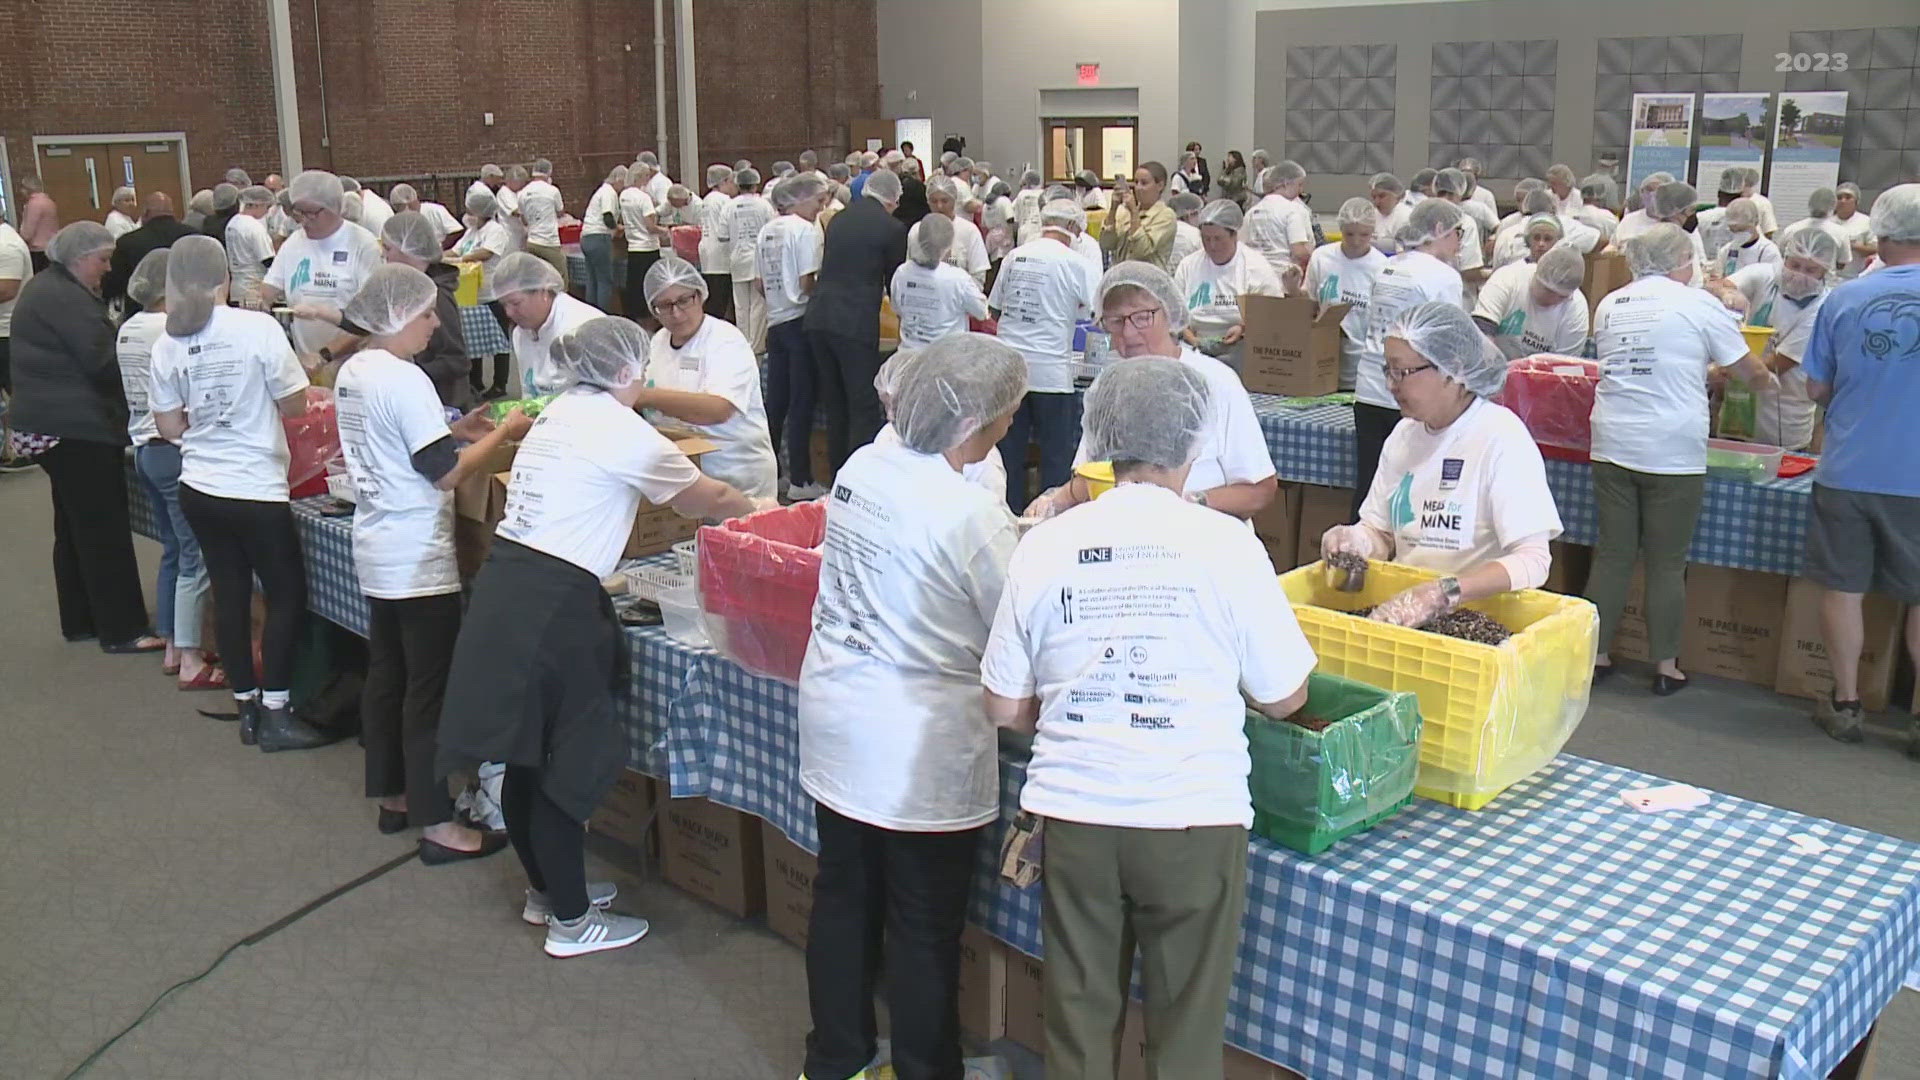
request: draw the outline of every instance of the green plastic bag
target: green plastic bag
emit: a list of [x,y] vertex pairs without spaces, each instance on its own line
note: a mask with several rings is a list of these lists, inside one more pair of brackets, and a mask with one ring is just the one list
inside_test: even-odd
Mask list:
[[1757,437],[1757,398],[1751,389],[1737,380],[1729,380],[1723,389],[1721,405],[1718,416],[1718,431],[1720,437],[1752,440]]
[[1309,680],[1305,714],[1333,722],[1319,732],[1288,721],[1274,721],[1249,710],[1245,724],[1252,761],[1250,787],[1255,813],[1254,831],[1268,840],[1308,854],[1317,854],[1343,838],[1363,831],[1393,814],[1411,798],[1418,767],[1418,752],[1422,723],[1415,694],[1392,692],[1337,676],[1314,674]]
[[550,394],[532,398],[512,400],[497,400],[488,405],[488,415],[496,424],[504,421],[509,412],[516,408],[521,409],[530,419],[538,417],[543,409],[556,398],[558,394]]

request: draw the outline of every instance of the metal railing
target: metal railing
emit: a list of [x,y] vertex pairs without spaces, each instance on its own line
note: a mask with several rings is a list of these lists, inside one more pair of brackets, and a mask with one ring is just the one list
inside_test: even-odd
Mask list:
[[356,177],[363,187],[370,188],[385,197],[396,184],[405,183],[414,187],[423,201],[438,202],[457,215],[464,212],[465,192],[479,177],[478,170],[457,171]]

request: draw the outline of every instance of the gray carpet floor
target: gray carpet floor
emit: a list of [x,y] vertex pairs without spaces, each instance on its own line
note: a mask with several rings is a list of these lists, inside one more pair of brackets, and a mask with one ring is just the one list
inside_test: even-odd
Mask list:
[[[222,695],[176,693],[153,657],[113,657],[59,640],[47,554],[51,538],[46,481],[37,471],[0,478],[0,876],[0,1078],[61,1078],[138,1017],[165,988],[206,968],[224,949],[411,850],[412,836],[381,837],[362,792],[362,752],[352,744],[267,758],[238,744],[232,726],[196,717],[195,707],[225,707]],[[459,867],[399,866],[228,958],[205,978],[180,989],[95,1061],[86,1076],[119,1078],[493,1077],[779,1080],[797,1075],[808,1021],[801,954],[757,924],[738,922],[658,882],[610,849],[596,848],[589,867],[621,884],[621,908],[650,916],[654,934],[624,953],[560,963],[539,952],[540,932],[517,919],[523,881],[510,853]],[[1570,751],[1920,842],[1920,767],[1898,754],[1893,721],[1884,719],[1864,747],[1835,745],[1806,723],[1803,705],[1759,689],[1706,679],[1676,700],[1653,699],[1639,677],[1625,673],[1600,691]],[[1879,1080],[1920,1079],[1920,995],[1906,992],[1888,1010],[1877,1057]],[[1026,1080],[1041,1075],[1031,1057],[1002,1046]],[[158,545],[137,540],[149,587]]]

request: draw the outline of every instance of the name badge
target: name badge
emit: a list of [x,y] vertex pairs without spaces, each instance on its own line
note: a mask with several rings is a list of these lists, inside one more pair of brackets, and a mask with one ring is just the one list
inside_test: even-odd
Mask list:
[[1458,486],[1464,469],[1464,460],[1459,458],[1445,458],[1442,462],[1440,482],[1438,486],[1441,491],[1455,490]]

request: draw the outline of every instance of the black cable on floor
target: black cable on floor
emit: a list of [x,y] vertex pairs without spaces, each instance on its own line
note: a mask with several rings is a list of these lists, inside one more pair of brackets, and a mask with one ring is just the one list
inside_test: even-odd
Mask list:
[[119,1041],[146,1021],[176,991],[196,983],[211,974],[233,953],[242,947],[259,944],[336,899],[393,871],[417,858],[417,850],[410,850],[360,876],[325,893],[266,926],[230,944],[204,970],[165,988],[137,1018],[90,1053],[65,1079],[72,1080],[85,1072]]

